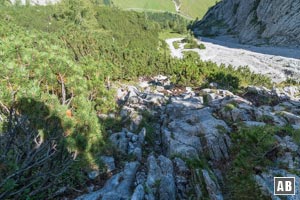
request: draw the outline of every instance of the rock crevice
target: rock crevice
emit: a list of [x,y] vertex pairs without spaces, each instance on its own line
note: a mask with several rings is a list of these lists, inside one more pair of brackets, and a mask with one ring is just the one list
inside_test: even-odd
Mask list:
[[[109,138],[112,144],[118,149],[120,154],[124,157],[123,164],[115,164],[113,158],[105,156],[101,157],[112,176],[101,189],[78,197],[78,200],[104,199],[109,200],[122,199],[145,200],[165,199],[169,200],[194,198],[199,199],[206,198],[220,200],[226,197],[225,185],[226,167],[232,158],[230,149],[234,145],[231,134],[237,134],[234,130],[237,125],[247,127],[265,126],[272,124],[279,127],[289,124],[294,129],[299,129],[300,125],[299,114],[299,88],[294,88],[292,93],[290,88],[269,90],[265,88],[249,86],[245,95],[246,99],[226,90],[218,89],[204,89],[194,92],[191,88],[179,89],[172,87],[166,77],[157,77],[151,82],[142,82],[138,87],[128,86],[122,86],[117,95],[121,107],[120,112],[110,116],[120,116],[127,122],[123,124],[123,130],[115,133],[111,132]],[[278,173],[292,175],[291,171],[298,171],[300,159],[298,154],[299,148],[291,136],[273,135],[278,144],[268,153],[272,160],[281,163],[283,167],[267,167],[264,173],[253,174],[253,178],[264,194],[271,196],[268,192],[272,190],[269,178]],[[268,105],[254,100],[268,98],[277,99],[275,105]],[[147,119],[147,128],[143,127]],[[137,121],[135,116],[139,116]]]

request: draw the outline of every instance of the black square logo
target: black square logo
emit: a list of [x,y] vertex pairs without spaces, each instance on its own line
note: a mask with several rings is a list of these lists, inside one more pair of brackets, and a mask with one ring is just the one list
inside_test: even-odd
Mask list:
[[295,177],[274,177],[274,195],[295,195]]

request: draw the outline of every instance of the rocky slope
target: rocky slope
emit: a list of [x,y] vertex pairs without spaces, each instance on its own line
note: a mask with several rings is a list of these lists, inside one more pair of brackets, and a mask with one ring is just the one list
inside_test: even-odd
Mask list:
[[203,19],[195,24],[194,31],[196,35],[217,35],[232,34],[237,35],[241,43],[262,44],[267,44],[285,46],[300,46],[300,1],[287,0],[283,1],[279,0],[250,0],[246,1],[238,0],[223,0],[209,10]]
[[[123,129],[119,132],[111,132],[109,139],[123,157],[123,161],[116,163],[114,157],[102,155],[101,159],[107,167],[107,173],[112,175],[101,189],[94,190],[94,185],[87,186],[87,193],[77,197],[78,200],[115,199],[149,200],[160,199],[164,200],[187,199],[211,199],[218,200],[231,198],[227,190],[226,175],[229,166],[232,161],[231,149],[236,145],[232,138],[239,126],[256,128],[268,125],[281,127],[290,124],[294,130],[300,129],[300,106],[299,99],[300,87],[287,87],[283,89],[275,89],[271,90],[250,86],[246,94],[242,97],[235,95],[229,91],[216,88],[216,84],[211,83],[212,88],[193,90],[189,88],[177,88],[172,85],[167,77],[159,76],[149,81],[142,80],[135,86],[122,85],[118,90],[117,100],[120,104],[120,112],[109,115],[102,115],[101,118],[112,118],[117,120],[118,115],[123,123]],[[299,165],[300,158],[298,144],[290,134],[274,134],[275,146],[263,155],[263,159],[268,160],[272,157],[272,161],[279,164],[267,166],[257,172],[253,171],[252,177],[256,185],[261,188],[262,194],[277,199],[272,195],[273,187],[273,176],[279,175],[296,177],[300,170]],[[99,171],[92,171],[89,175],[90,179],[99,179]],[[266,98],[273,102],[267,102]],[[299,196],[293,199],[300,199]]]

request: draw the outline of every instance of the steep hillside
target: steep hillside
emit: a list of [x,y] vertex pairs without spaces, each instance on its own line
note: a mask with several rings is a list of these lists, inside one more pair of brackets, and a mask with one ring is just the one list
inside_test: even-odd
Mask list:
[[219,0],[179,0],[181,4],[180,8],[180,12],[189,16],[193,18],[197,18],[202,19],[202,18],[205,14],[209,8],[216,4]]
[[196,35],[208,35],[212,36],[216,35],[231,34],[237,35],[241,43],[262,44],[267,44],[285,46],[300,46],[300,11],[299,13],[300,6],[300,2],[291,0],[282,1],[280,0],[251,0],[247,1],[235,0],[224,0],[209,10],[209,12],[205,15],[204,19],[195,24],[194,31]]
[[[145,127],[148,134],[145,139],[151,147],[154,141],[150,131],[157,128],[151,125],[151,115],[143,114],[143,123],[141,123],[140,113],[133,115],[139,118],[132,124],[130,118],[124,120],[119,114],[121,101],[116,98],[121,93],[115,85],[131,82],[143,77],[149,77],[160,74],[166,75],[171,78],[170,88],[191,86],[204,87],[211,82],[218,84],[223,88],[228,88],[237,91],[248,85],[272,85],[269,78],[252,73],[244,67],[238,70],[222,67],[210,62],[203,62],[197,58],[189,56],[181,60],[171,58],[168,54],[167,46],[159,37],[159,32],[171,31],[176,33],[185,31],[185,21],[177,16],[173,16],[169,13],[149,13],[129,12],[114,8],[99,6],[92,1],[82,0],[66,0],[61,4],[46,6],[4,6],[0,6],[0,127],[0,199],[61,199],[65,196],[71,199],[78,195],[101,188],[106,180],[119,170],[114,171],[110,174],[106,173],[101,156],[113,156],[116,161],[116,167],[121,170],[125,162],[134,159],[119,153],[118,149],[112,147],[109,138],[114,132],[120,131],[131,123],[135,133]],[[96,187],[88,189],[92,184]],[[149,98],[149,105],[153,102]],[[150,109],[145,107],[145,112]]]
[[177,11],[184,16],[191,18],[197,18],[197,17],[201,19],[207,11],[209,7],[213,6],[216,2],[216,0],[175,0],[177,1],[167,0],[162,1],[156,0],[111,0],[115,6],[122,8],[129,9],[140,10],[161,11],[177,12]]
[[[178,15],[156,12],[147,13],[126,11],[113,7],[99,6],[100,0],[64,0],[61,4],[45,6],[12,6],[0,1],[0,199],[34,200],[47,199],[74,199],[81,200],[114,199],[157,200],[194,199],[231,200],[250,199],[277,199],[272,194],[274,176],[292,176],[299,180],[300,109],[300,86],[290,80],[280,84],[273,84],[269,77],[251,72],[249,68],[228,66],[201,60],[195,52],[184,52],[180,60],[169,55],[169,43],[163,40],[170,35],[185,35],[182,41],[187,49],[198,47],[205,50],[186,29],[187,21]],[[182,46],[174,41],[171,46]],[[111,2],[101,0],[105,5]]]
[[[216,5],[214,4],[220,0],[163,0],[165,1],[157,0],[101,0],[97,1],[98,5],[102,5],[115,6],[127,10],[143,11],[160,12],[165,12],[178,13],[187,18],[193,19],[198,17],[200,20],[211,6]],[[30,4],[35,5],[41,5],[52,4],[62,1],[60,0],[29,0]],[[14,3],[26,4],[27,0],[6,0],[4,1]]]
[[175,12],[175,8],[174,3],[170,0],[160,1],[162,0],[150,0],[152,1],[146,0],[112,0],[113,4],[121,8],[126,9],[133,9],[140,10],[138,9],[145,10],[149,10],[164,11]]

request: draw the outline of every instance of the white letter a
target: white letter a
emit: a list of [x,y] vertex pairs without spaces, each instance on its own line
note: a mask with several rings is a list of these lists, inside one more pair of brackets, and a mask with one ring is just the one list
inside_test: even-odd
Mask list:
[[284,189],[283,182],[281,181],[278,182],[277,191],[279,192],[280,191],[284,191]]

